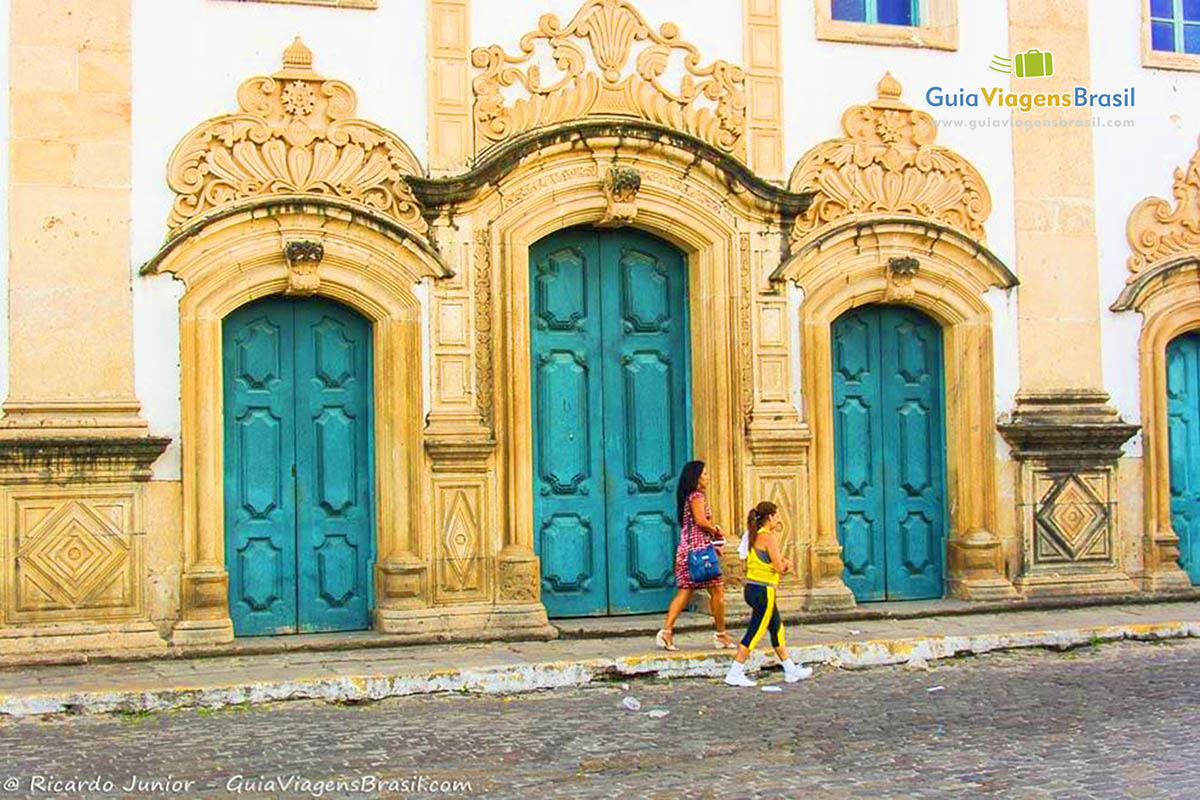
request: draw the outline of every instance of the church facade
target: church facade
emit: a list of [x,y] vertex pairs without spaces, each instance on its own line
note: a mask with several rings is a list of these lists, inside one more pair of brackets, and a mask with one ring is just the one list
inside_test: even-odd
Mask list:
[[[778,591],[785,611],[839,612],[867,602],[952,598],[983,602],[1062,597],[1188,596],[1200,575],[1200,432],[1200,54],[1200,23],[1177,4],[1018,0],[995,4],[747,0],[696,7],[681,0],[545,0],[542,6],[471,0],[12,0],[5,42],[8,140],[0,456],[0,654],[223,644],[244,636],[369,629],[409,639],[551,636],[555,617],[662,612],[674,591],[677,476],[690,459],[707,463],[715,520],[734,537],[748,508],[763,499],[780,506],[793,571]],[[730,552],[725,574],[736,587],[740,564]]]

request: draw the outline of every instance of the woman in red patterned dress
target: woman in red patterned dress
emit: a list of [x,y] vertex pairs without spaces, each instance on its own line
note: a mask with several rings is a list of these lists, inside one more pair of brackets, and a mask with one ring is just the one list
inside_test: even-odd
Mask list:
[[718,648],[732,648],[736,646],[725,630],[725,603],[723,577],[718,578],[698,584],[690,579],[687,560],[689,551],[713,544],[720,551],[724,544],[724,536],[712,520],[712,513],[705,494],[708,484],[708,471],[703,461],[691,461],[683,467],[677,490],[677,510],[681,528],[681,537],[675,559],[675,572],[677,592],[669,607],[664,627],[656,636],[657,644],[667,650],[677,650],[674,640],[673,629],[676,619],[691,600],[695,589],[707,589],[710,596],[710,604],[715,625],[714,646]]

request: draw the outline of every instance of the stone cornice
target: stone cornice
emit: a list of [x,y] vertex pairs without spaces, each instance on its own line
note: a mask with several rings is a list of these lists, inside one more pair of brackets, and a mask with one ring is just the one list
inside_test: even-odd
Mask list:
[[783,217],[790,219],[805,212],[812,199],[812,192],[787,190],[761,178],[741,161],[702,140],[681,131],[646,121],[631,119],[584,119],[532,131],[512,138],[490,150],[468,171],[455,176],[433,179],[414,176],[406,179],[429,216],[472,199],[484,189],[497,183],[520,166],[527,156],[551,146],[565,144],[585,150],[602,140],[606,143],[631,141],[631,151],[636,153],[643,142],[666,145],[687,153],[692,160],[702,160],[717,170],[733,193],[749,193],[757,202],[777,211]]
[[247,213],[253,217],[292,214],[315,214],[333,217],[337,216],[375,230],[396,240],[413,246],[439,265],[445,278],[454,274],[428,239],[388,216],[373,211],[357,203],[327,196],[309,195],[271,195],[231,204],[193,220],[173,233],[153,256],[139,267],[139,275],[154,274],[160,265],[173,251],[186,242],[200,235],[215,222]]
[[1034,459],[1051,462],[1113,462],[1121,457],[1123,444],[1138,432],[1140,426],[1124,422],[1109,404],[1107,393],[1087,390],[1064,390],[1056,392],[1018,394],[1016,410],[996,427],[1013,448],[1013,457],[1018,460]]
[[40,434],[32,429],[0,434],[0,484],[36,482],[71,483],[93,483],[149,480],[152,476],[152,466],[171,441],[168,437],[87,435],[69,436]]

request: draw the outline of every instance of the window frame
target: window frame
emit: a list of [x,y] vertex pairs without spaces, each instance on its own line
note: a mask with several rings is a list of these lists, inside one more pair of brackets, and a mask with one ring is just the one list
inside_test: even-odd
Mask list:
[[[1188,53],[1178,50],[1167,51],[1153,49],[1153,21],[1165,21],[1164,18],[1151,16],[1151,0],[1142,0],[1142,63],[1144,67],[1151,68],[1191,71],[1200,71],[1200,54]],[[1176,26],[1175,37],[1175,44],[1181,47],[1184,25],[1182,5],[1184,0],[1172,0],[1173,13],[1179,14],[1170,21]]]
[[[834,19],[839,22],[855,22],[872,25],[885,24],[894,25],[898,23],[881,23],[878,18],[880,0],[863,0],[865,20],[854,20]],[[900,23],[899,27],[921,28],[922,16],[921,12],[922,0],[909,0],[910,8],[910,19],[914,21],[906,25]],[[829,0],[831,18],[833,0]]]
[[222,0],[222,2],[265,3],[303,5],[328,8],[340,8],[373,10],[378,8],[378,0]]
[[[958,0],[913,0],[914,18],[920,24],[904,25],[876,22],[863,22],[835,19],[832,15],[832,0],[816,0],[816,36],[817,40],[958,51]],[[877,17],[878,9],[874,0],[864,3],[868,18]]]

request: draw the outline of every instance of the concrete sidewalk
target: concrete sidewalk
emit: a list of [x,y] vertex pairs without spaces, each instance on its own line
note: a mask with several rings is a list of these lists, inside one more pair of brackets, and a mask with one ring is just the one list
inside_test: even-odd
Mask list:
[[[712,649],[711,633],[679,633],[680,652],[669,653],[656,649],[651,639],[623,637],[506,643],[454,644],[326,652],[315,651],[220,657],[0,669],[0,715],[18,717],[68,713],[130,713],[192,707],[209,707],[299,699],[354,702],[445,691],[512,693],[647,675],[713,677],[722,676],[733,651]],[[1124,639],[1151,640],[1200,636],[1200,602],[1185,602],[894,620],[873,620],[792,626],[788,633],[788,646],[796,662],[857,668],[906,663],[1025,647],[1063,648]],[[774,657],[757,654],[751,666],[773,666]]]

